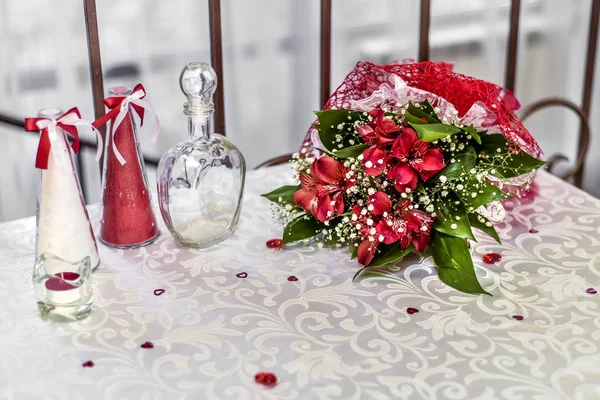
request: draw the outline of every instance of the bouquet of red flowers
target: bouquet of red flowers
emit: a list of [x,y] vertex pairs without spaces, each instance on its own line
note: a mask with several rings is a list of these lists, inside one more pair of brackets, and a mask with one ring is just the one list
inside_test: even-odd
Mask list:
[[[318,137],[310,132],[300,152],[293,157],[298,185],[286,186],[264,195],[273,202],[280,218],[285,224],[282,244],[309,239],[319,242],[319,246],[350,246],[353,255],[364,268],[394,262],[411,252],[430,252],[443,282],[463,292],[486,293],[477,281],[467,239],[475,240],[472,229],[478,229],[500,241],[492,223],[503,210],[500,201],[518,195],[522,189],[527,189],[535,170],[545,164],[539,160],[539,147],[512,112],[517,100],[496,85],[454,73],[446,63],[395,64],[381,67],[366,63],[360,63],[334,94],[323,111],[316,112],[319,121],[313,125]],[[333,109],[338,103],[344,107]]]

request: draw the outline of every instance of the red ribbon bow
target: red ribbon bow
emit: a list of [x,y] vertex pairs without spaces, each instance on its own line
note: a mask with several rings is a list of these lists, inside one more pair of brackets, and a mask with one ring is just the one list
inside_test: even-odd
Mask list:
[[[99,118],[91,124],[96,128],[98,128],[106,123],[110,120],[116,118],[120,111],[121,104],[125,98],[136,95],[140,92],[142,94],[137,98],[142,99],[146,96],[146,92],[142,84],[137,84],[134,88],[132,92],[127,96],[116,96],[105,98],[103,101],[106,107],[111,110],[103,116]],[[144,118],[144,108],[138,105],[133,103],[129,103],[136,112],[140,118],[140,126],[143,126]]]
[[49,127],[52,123],[53,125],[61,128],[73,137],[73,142],[71,146],[74,152],[78,153],[80,146],[80,142],[77,127],[71,123],[81,119],[80,113],[77,107],[72,108],[55,120],[43,117],[29,118],[25,118],[25,127],[26,131],[41,131],[39,143],[36,158],[36,168],[41,169],[48,169],[48,164],[51,145],[49,131]]

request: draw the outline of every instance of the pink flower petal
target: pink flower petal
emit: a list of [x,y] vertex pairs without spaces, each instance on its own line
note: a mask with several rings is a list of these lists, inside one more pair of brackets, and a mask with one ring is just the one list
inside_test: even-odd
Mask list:
[[358,262],[363,265],[368,266],[371,262],[376,252],[378,243],[376,242],[370,242],[367,238],[359,245],[357,255]]
[[423,158],[422,166],[424,170],[433,171],[438,171],[442,169],[446,166],[444,162],[444,158],[442,153],[440,149],[434,148],[429,148]]
[[319,199],[318,203],[318,207],[316,211],[316,215],[314,212],[313,215],[321,222],[325,222],[334,215],[333,210],[334,212],[334,207],[331,203],[331,196],[326,195]]
[[380,215],[386,212],[390,212],[392,208],[392,204],[390,198],[386,193],[378,191],[369,197],[368,204],[373,206],[373,210],[370,210],[373,215]]
[[415,131],[411,128],[403,128],[401,132],[396,139],[392,147],[392,154],[397,157],[402,158],[406,158],[410,156],[411,150],[414,144],[417,139],[417,135]]
[[310,190],[320,183],[317,179],[308,174],[304,173],[301,173],[299,177],[300,182],[302,187],[306,189]]
[[333,195],[332,199],[335,203],[334,207],[336,212],[336,214],[342,214],[344,211],[344,206],[343,193],[339,192],[334,195]]
[[430,235],[428,234],[417,234],[413,236],[412,243],[415,247],[416,252],[422,252],[428,245],[430,241]]
[[342,164],[341,164],[330,156],[322,156],[313,162],[311,166],[311,175],[318,179],[324,183],[334,184],[345,178],[341,173],[345,169]]
[[379,135],[381,139],[389,138],[394,133],[400,131],[400,127],[391,119],[385,117],[385,110],[379,110],[376,120],[376,131]]
[[366,124],[359,124],[361,125],[357,125],[356,129],[362,140],[366,143],[370,145],[375,145],[378,143],[377,136],[375,132],[372,128],[372,127]]
[[412,190],[416,188],[418,181],[418,175],[408,163],[400,162],[388,173],[387,178],[392,179],[396,188],[400,192],[404,192],[406,187]]
[[383,236],[384,238],[383,242],[386,244],[391,244],[397,242],[400,238],[401,235],[406,234],[406,230],[404,227],[405,233],[398,232],[398,227],[402,226],[399,223],[398,226],[391,226],[387,224],[388,219],[383,219],[376,225],[377,234]]
[[361,162],[364,168],[365,173],[371,176],[377,176],[381,175],[386,164],[385,156],[385,152],[378,148],[374,147],[370,147],[363,152],[363,158]]
[[308,212],[312,212],[312,210],[315,206],[317,200],[316,198],[316,194],[313,190],[309,190],[304,188],[301,188],[294,193],[294,203],[300,206]]

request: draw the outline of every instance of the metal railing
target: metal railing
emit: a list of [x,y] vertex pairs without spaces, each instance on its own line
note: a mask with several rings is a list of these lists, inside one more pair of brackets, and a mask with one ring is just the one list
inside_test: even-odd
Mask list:
[[[563,106],[575,111],[581,120],[577,153],[577,157],[572,167],[560,176],[565,179],[573,179],[575,186],[582,187],[585,161],[590,139],[589,119],[593,86],[600,8],[600,0],[592,0],[588,37],[583,92],[581,107],[563,98],[548,98],[539,100],[524,108],[521,115],[524,119],[533,113],[551,106]],[[221,23],[221,0],[208,0],[211,49],[211,63],[221,81],[214,96],[215,110],[215,130],[226,135],[224,91],[225,78],[223,68],[223,45]],[[84,12],[95,117],[104,115],[104,90],[96,8],[96,0],[84,0]],[[332,18],[332,0],[320,0],[320,101],[322,106],[326,103],[331,93],[331,40]],[[510,27],[508,39],[504,87],[514,92],[516,82],[516,72],[519,28],[520,24],[521,0],[512,0],[510,8]],[[418,61],[429,60],[430,47],[429,42],[431,11],[431,0],[420,0]],[[0,122],[19,127],[23,127],[23,120],[12,116],[0,113]],[[287,161],[291,155],[284,155],[268,160],[256,168],[279,164]],[[551,157],[550,167],[554,166],[557,161],[568,160],[561,154]],[[82,147],[95,147],[95,143],[82,140]],[[150,165],[156,165],[156,160],[145,157],[145,162]],[[105,140],[106,131],[103,126],[100,133]]]

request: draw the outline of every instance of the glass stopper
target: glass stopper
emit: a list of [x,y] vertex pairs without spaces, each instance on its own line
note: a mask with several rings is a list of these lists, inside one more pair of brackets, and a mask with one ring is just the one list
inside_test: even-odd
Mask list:
[[110,87],[108,90],[108,96],[112,97],[116,97],[127,96],[132,92],[130,88],[123,86],[113,86],[115,87]]
[[64,113],[61,109],[55,108],[49,108],[47,109],[43,109],[38,112],[38,116],[41,117],[46,118],[55,119],[59,117]]
[[211,99],[216,90],[218,79],[214,70],[209,64],[202,62],[193,62],[185,66],[180,75],[180,88],[188,100],[184,105],[184,114],[195,119],[207,120],[213,112],[214,106]]

